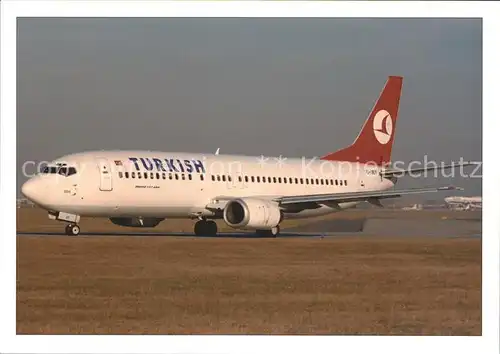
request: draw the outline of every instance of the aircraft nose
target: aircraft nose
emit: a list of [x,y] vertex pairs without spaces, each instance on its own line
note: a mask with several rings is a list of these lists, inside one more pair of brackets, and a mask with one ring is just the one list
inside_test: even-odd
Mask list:
[[42,193],[42,189],[40,187],[39,181],[32,179],[30,179],[22,185],[21,191],[22,193],[25,197],[33,202],[38,204]]

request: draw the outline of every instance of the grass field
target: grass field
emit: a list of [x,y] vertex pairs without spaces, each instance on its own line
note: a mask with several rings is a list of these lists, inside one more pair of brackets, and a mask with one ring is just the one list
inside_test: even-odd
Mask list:
[[[38,237],[22,236],[17,238],[17,333],[125,333],[218,334],[233,333],[320,334],[414,334],[481,335],[481,240],[464,238],[386,238],[348,237],[268,239],[237,239],[178,237],[124,237],[118,236],[96,237]],[[18,229],[33,227],[22,223]],[[62,224],[52,223],[60,230]]]

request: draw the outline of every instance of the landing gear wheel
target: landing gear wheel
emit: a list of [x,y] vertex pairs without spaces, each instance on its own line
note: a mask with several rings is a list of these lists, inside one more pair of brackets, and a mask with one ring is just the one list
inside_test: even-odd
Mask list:
[[217,233],[217,224],[212,220],[207,221],[205,220],[200,220],[195,223],[194,230],[194,232],[196,236],[215,236]]
[[207,222],[207,233],[211,236],[216,236],[218,230],[216,222],[212,220],[208,221]]
[[67,235],[73,236],[77,236],[80,232],[80,227],[77,225],[70,224],[66,226],[65,231]]
[[196,236],[202,236],[204,232],[204,227],[205,221],[201,220],[196,222],[194,228],[194,232]]

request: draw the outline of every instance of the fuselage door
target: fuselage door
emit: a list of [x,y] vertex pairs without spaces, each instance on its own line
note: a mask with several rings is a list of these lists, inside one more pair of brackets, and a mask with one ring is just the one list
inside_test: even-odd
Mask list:
[[100,190],[103,191],[111,191],[112,189],[112,173],[110,164],[108,160],[104,158],[99,158],[98,161],[99,172],[100,178]]
[[235,189],[243,189],[244,183],[242,173],[239,171],[237,171],[232,177],[231,186],[228,188]]

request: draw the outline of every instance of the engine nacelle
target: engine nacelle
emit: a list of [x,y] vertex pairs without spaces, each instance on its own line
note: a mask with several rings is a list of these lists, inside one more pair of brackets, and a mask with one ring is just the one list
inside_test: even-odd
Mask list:
[[270,229],[278,225],[283,220],[283,214],[277,204],[270,201],[248,198],[242,198],[240,199],[235,199],[228,202],[223,212],[224,221],[231,227],[239,229],[265,230]]
[[115,218],[110,218],[110,221],[114,224],[121,226],[132,227],[156,227],[160,222],[164,220],[164,218],[149,218],[129,217],[113,217]]

